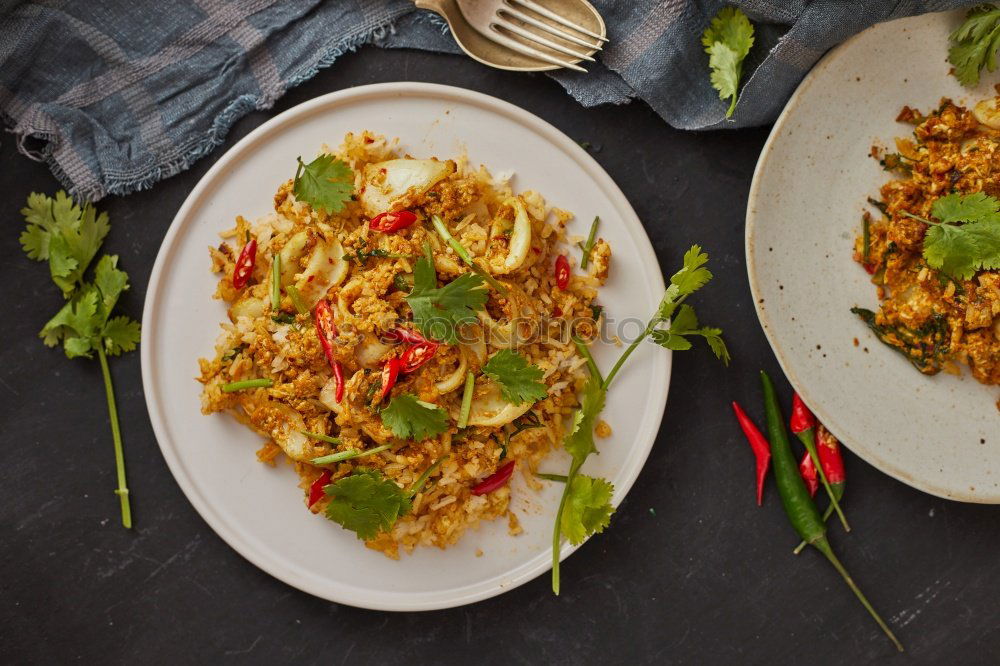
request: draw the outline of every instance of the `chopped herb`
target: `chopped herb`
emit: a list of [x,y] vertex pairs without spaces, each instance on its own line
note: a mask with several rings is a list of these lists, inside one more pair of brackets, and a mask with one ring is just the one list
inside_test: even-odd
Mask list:
[[591,305],[590,307],[592,315],[593,320],[596,321],[600,318],[601,314],[603,311],[603,307],[599,305]]
[[499,385],[503,398],[512,404],[520,404],[545,399],[548,394],[546,385],[541,381],[544,374],[542,370],[536,366],[529,364],[525,358],[518,353],[510,349],[502,349],[493,355],[482,368],[483,373],[492,379]]
[[432,223],[435,229],[441,237],[444,240],[451,246],[456,253],[472,270],[501,294],[505,296],[508,294],[508,289],[494,278],[474,260],[468,251],[451,235],[440,216],[434,215],[432,218]]
[[348,460],[376,454],[390,449],[391,445],[383,445],[364,450],[359,450],[353,449],[324,456],[315,458],[310,461],[311,464],[316,465],[332,464]]
[[595,217],[590,228],[588,238],[585,244],[581,246],[582,253],[582,259],[580,265],[581,269],[586,269],[590,260],[590,256],[594,246],[596,238],[596,234],[600,219],[597,215]]
[[341,439],[320,433],[304,430],[299,432],[310,438],[328,443],[338,445],[341,443]]
[[535,473],[534,476],[539,478],[556,482],[566,483],[568,481],[568,477],[565,475],[542,473]]
[[327,153],[318,157],[307,165],[302,161],[301,157],[297,158],[298,165],[293,184],[293,193],[298,200],[306,202],[314,208],[329,213],[340,212],[347,201],[352,200],[354,174],[348,165]]
[[281,265],[280,254],[276,253],[273,258],[271,275],[270,296],[272,310],[276,311],[280,308],[281,292]]
[[414,277],[412,273],[397,273],[393,279],[393,286],[399,291],[409,293],[412,289],[414,281]]
[[870,225],[871,221],[870,216],[867,212],[862,216],[863,227],[862,232],[862,259],[865,264],[870,264],[870,259],[871,242],[870,233]]
[[460,411],[460,414],[457,423],[457,428],[465,428],[468,422],[474,390],[474,384],[475,380],[473,372],[469,371],[466,377]]
[[327,518],[356,533],[358,538],[364,540],[373,539],[378,533],[390,530],[399,517],[409,512],[411,508],[410,495],[394,482],[375,470],[358,468],[354,473],[324,487],[324,492],[330,499],[325,512]]
[[269,388],[273,386],[273,380],[268,378],[258,378],[233,382],[222,385],[221,390],[228,393],[249,389],[260,388]]
[[390,402],[380,413],[383,424],[397,437],[404,439],[424,440],[442,433],[448,429],[448,417],[446,412],[439,407],[421,401],[411,394],[401,394],[391,398]]
[[413,312],[414,322],[425,336],[452,344],[457,343],[457,328],[477,321],[476,312],[484,309],[488,294],[482,287],[483,279],[474,273],[464,273],[450,283],[438,288],[436,273],[432,259],[423,256],[415,265],[413,289],[406,299]]
[[304,302],[298,289],[294,285],[290,285],[286,288],[286,292],[289,296],[296,310],[300,314],[305,314],[309,312],[309,309]]
[[931,213],[938,221],[927,220],[908,213],[905,215],[929,224],[924,240],[923,255],[929,266],[957,279],[971,279],[978,270],[994,270],[1000,268],[1000,200],[981,192],[965,195],[955,193],[939,198],[932,206]]

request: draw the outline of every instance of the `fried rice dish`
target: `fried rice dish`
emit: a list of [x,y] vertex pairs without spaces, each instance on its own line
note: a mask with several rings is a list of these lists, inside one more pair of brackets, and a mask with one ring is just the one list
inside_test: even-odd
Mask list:
[[[957,374],[965,364],[977,380],[985,384],[1000,384],[1000,271],[973,266],[947,271],[961,262],[963,253],[972,256],[983,249],[965,244],[961,231],[974,232],[968,225],[975,214],[984,215],[992,226],[998,222],[998,204],[992,197],[1000,197],[1000,117],[996,99],[983,101],[970,110],[945,99],[936,110],[926,116],[906,106],[896,120],[916,126],[911,137],[897,139],[895,153],[873,147],[872,154],[895,177],[880,187],[881,200],[869,200],[878,214],[865,213],[862,234],[855,239],[854,257],[871,275],[881,305],[876,312],[859,308],[853,309],[884,343],[905,355],[921,372],[933,375],[943,370]],[[949,213],[966,226],[948,224]],[[990,241],[1000,247],[1000,237]]]
[[367,546],[394,558],[420,545],[447,547],[482,520],[504,519],[513,535],[521,529],[511,506],[511,477],[521,478],[514,491],[541,487],[532,474],[545,456],[563,440],[587,375],[586,362],[570,336],[593,340],[601,314],[594,299],[608,275],[611,249],[602,238],[585,244],[586,270],[564,228],[573,214],[549,207],[537,191],[514,192],[509,182],[457,156],[450,160],[410,158],[384,137],[366,131],[347,134],[339,148],[326,148],[308,165],[300,159],[294,176],[277,188],[273,212],[253,222],[240,216],[210,252],[210,269],[220,276],[215,295],[229,307],[212,359],[200,359],[203,413],[226,412],[265,438],[256,458],[272,466],[286,459],[296,470],[305,507],[355,533]]

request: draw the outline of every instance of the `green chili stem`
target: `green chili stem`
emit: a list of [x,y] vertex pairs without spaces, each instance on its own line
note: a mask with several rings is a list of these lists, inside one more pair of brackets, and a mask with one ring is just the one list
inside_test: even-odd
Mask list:
[[562,533],[561,530],[561,519],[567,501],[572,480],[576,477],[583,462],[574,460],[566,477],[565,483],[556,515],[553,535],[552,566],[552,587],[554,594],[558,596],[560,592],[560,564],[561,542]]
[[286,290],[294,306],[299,314],[305,314],[309,312],[309,309],[302,300],[301,295],[297,288],[293,285],[289,285]]
[[273,380],[268,378],[258,378],[233,382],[225,384],[220,388],[224,392],[234,392],[246,389],[259,388],[270,388],[273,384]]
[[470,413],[474,389],[475,378],[473,373],[469,371],[466,377],[459,417],[457,423],[457,427],[461,429],[467,426]]
[[583,255],[580,266],[581,269],[586,269],[588,265],[591,252],[593,248],[597,230],[600,220],[599,216],[595,216],[594,220],[592,223],[586,243],[583,247]]
[[841,575],[846,583],[879,626],[900,652],[904,652],[904,647],[881,617],[876,611],[856,584],[844,566],[833,552],[828,541],[825,536],[811,544],[821,552]]
[[122,523],[125,528],[131,529],[132,523],[129,496],[129,491],[127,487],[123,451],[123,446],[111,376],[104,348],[104,342],[102,338],[96,345],[101,366],[108,408],[114,448],[118,486],[114,493],[119,496],[122,516]]
[[809,455],[818,474],[820,480],[827,494],[830,499],[831,505],[837,513],[846,532],[851,532],[843,511],[839,504],[838,498],[831,487],[820,461],[815,441],[814,430],[811,428],[796,434],[805,447]]
[[459,257],[476,273],[483,277],[486,282],[504,296],[508,295],[508,289],[494,278],[487,271],[477,264],[467,250],[451,235],[440,216],[434,215],[432,218],[432,223],[435,229],[441,237],[444,240],[450,245]]
[[[301,430],[301,434],[313,439],[336,445],[341,444],[341,439],[327,435],[305,430]],[[315,459],[311,462],[315,463]]]
[[370,455],[376,454],[391,448],[390,444],[374,447],[370,449],[360,450],[353,449],[324,456],[315,458],[310,461],[310,464],[319,465],[335,463]]
[[270,295],[272,310],[278,310],[280,307],[281,289],[280,276],[281,267],[280,254],[275,254],[272,263],[272,270]]
[[534,476],[542,479],[556,482],[567,483],[568,481],[568,476],[564,475],[543,473],[535,473]]
[[433,472],[438,469],[441,465],[449,456],[449,454],[444,454],[430,465],[421,475],[410,489],[408,492],[411,498],[419,492]]
[[574,334],[572,339],[577,348],[578,352],[586,359],[588,367],[592,375],[597,378],[599,382],[604,382],[602,375],[588,347],[578,336]]

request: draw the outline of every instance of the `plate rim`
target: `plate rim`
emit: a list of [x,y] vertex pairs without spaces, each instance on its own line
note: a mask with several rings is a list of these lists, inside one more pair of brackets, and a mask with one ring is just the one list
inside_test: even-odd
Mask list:
[[[261,124],[223,153],[198,181],[176,213],[161,242],[147,284],[142,317],[143,339],[140,348],[142,383],[147,411],[157,444],[175,481],[196,512],[225,543],[261,570],[295,588],[319,598],[360,608],[393,611],[426,611],[466,605],[507,592],[551,570],[551,557],[529,566],[538,555],[521,565],[522,572],[454,588],[450,598],[433,600],[407,599],[412,593],[377,593],[378,599],[369,599],[355,587],[336,586],[337,590],[318,590],[274,555],[274,551],[259,552],[256,538],[230,526],[224,515],[216,512],[186,473],[180,456],[168,433],[152,354],[157,345],[157,333],[153,321],[159,314],[165,278],[183,236],[206,195],[211,195],[214,183],[227,172],[233,162],[286,126],[346,104],[362,102],[368,98],[428,98],[467,104],[498,113],[527,128],[572,157],[596,184],[600,185],[617,211],[623,213],[623,222],[640,251],[640,261],[654,268],[654,289],[665,290],[664,277],[648,234],[626,196],[601,165],[565,133],[536,115],[504,100],[479,92],[448,85],[404,81],[363,85],[331,92],[300,103]],[[645,465],[661,427],[668,397],[673,356],[668,350],[654,358],[661,371],[654,371],[651,397],[662,391],[663,402],[656,402],[645,441],[635,440],[630,446],[632,452],[621,471],[622,480],[615,491],[615,506],[620,505]],[[559,556],[562,562],[579,547],[564,542]]]
[[[836,421],[822,404],[817,403],[811,399],[808,385],[797,378],[786,355],[772,334],[774,319],[761,308],[756,265],[754,257],[754,233],[757,222],[755,212],[761,189],[761,177],[776,142],[804,96],[823,72],[830,67],[870,30],[881,28],[894,22],[890,21],[856,34],[827,52],[802,80],[775,121],[756,163],[748,196],[745,220],[744,245],[747,274],[755,311],[768,343],[788,381],[821,422],[834,424],[831,430],[850,451],[883,473],[911,487],[942,499],[977,504],[1000,504],[1000,492],[977,494],[951,489],[914,477],[880,455],[874,447],[868,447],[849,438],[842,438],[836,431]],[[905,17],[896,20],[921,19],[927,15]],[[940,12],[937,14],[949,14],[954,12]]]

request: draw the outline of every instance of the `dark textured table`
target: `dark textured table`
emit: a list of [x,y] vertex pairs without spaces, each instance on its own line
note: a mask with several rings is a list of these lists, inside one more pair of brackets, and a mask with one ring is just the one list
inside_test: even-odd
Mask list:
[[[745,274],[743,243],[744,211],[752,170],[768,130],[694,134],[671,130],[643,104],[583,110],[549,78],[492,71],[464,58],[364,48],[285,96],[272,112],[252,114],[237,123],[222,146],[191,169],[142,193],[100,202],[114,224],[105,246],[132,276],[132,287],[119,307],[138,319],[159,241],[188,192],[226,148],[277,112],[329,91],[372,82],[420,80],[471,88],[512,101],[592,146],[595,157],[620,185],[646,226],[664,271],[672,272],[690,243],[702,243],[711,254],[716,280],[698,296],[699,313],[724,328],[734,361],[725,369],[704,349],[676,354],[668,409],[650,459],[607,532],[588,543],[564,564],[562,597],[552,596],[547,574],[497,598],[447,611],[401,614],[374,612],[332,604],[292,589],[252,566],[221,541],[196,514],[170,475],[155,442],[143,400],[138,352],[111,362],[120,408],[136,529],[127,532],[120,526],[111,441],[98,364],[46,349],[35,335],[62,302],[43,265],[26,260],[18,244],[19,207],[30,190],[53,192],[58,185],[45,167],[19,156],[9,134],[0,147],[2,299],[5,310],[0,353],[0,425],[6,450],[0,500],[0,658],[5,663],[461,663],[853,663],[894,659],[895,652],[829,566],[815,553],[791,556],[795,540],[772,486],[761,509],[753,501],[753,459],[728,409],[732,398],[757,407],[759,367],[781,376],[755,316]],[[950,503],[899,484],[848,453],[850,535],[833,534],[843,559],[906,644],[910,659],[922,663],[995,663],[1000,651],[1000,525],[998,508]]]

